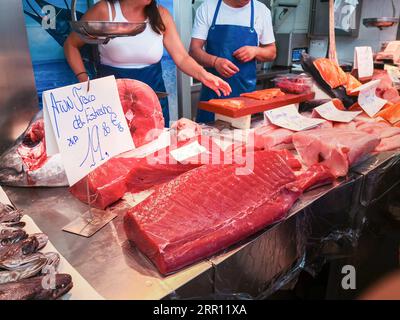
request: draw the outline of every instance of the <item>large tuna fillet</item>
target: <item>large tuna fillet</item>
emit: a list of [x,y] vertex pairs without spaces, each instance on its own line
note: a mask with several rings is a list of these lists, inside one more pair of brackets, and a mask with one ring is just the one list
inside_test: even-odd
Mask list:
[[[168,274],[207,257],[240,241],[271,224],[284,218],[286,214],[303,191],[302,187],[308,187],[319,180],[321,175],[319,171],[314,175],[309,174],[303,177],[297,178],[290,167],[279,153],[270,151],[262,151],[254,153],[254,163],[246,169],[241,165],[206,165],[192,170],[165,184],[160,185],[151,196],[128,212],[124,219],[124,226],[128,237],[157,267],[162,274]],[[243,169],[246,174],[237,175],[237,168]],[[323,175],[326,180],[326,169]]]
[[164,128],[164,120],[160,103],[156,93],[146,84],[137,80],[127,79],[118,79],[117,82],[118,90],[124,113],[136,147],[142,146],[158,137],[158,136]]
[[309,167],[316,164],[321,164],[329,168],[335,177],[341,177],[346,176],[350,167],[360,161],[366,156],[374,151],[376,147],[380,144],[381,140],[378,135],[372,134],[368,134],[364,132],[356,130],[334,128],[332,129],[321,129],[299,132],[293,135],[293,143],[304,164]]

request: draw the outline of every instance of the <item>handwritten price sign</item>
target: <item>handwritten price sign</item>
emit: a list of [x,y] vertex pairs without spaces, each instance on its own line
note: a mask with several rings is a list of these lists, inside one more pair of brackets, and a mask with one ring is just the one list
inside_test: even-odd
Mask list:
[[295,105],[291,105],[283,107],[269,110],[264,113],[268,120],[275,125],[284,128],[294,131],[301,131],[310,129],[319,125],[325,122],[325,120],[321,119],[308,118],[301,115]]
[[352,92],[360,92],[358,100],[359,104],[362,108],[370,117],[374,117],[385,105],[387,101],[376,96],[376,90],[381,80],[373,80],[357,88]]
[[122,108],[115,79],[112,76],[90,81],[90,92],[87,92],[87,83],[77,84],[43,92],[45,129],[47,153],[52,154],[60,152],[70,186],[74,184],[114,156],[135,148]]

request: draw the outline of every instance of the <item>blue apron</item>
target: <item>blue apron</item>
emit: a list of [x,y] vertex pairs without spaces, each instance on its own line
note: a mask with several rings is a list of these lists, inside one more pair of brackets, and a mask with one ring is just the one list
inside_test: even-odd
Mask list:
[[[206,42],[206,52],[212,55],[230,60],[241,70],[229,79],[222,78],[232,87],[232,93],[226,98],[233,97],[238,97],[242,93],[254,91],[256,88],[256,61],[254,60],[243,64],[232,55],[236,50],[244,46],[259,46],[258,36],[254,28],[254,0],[251,0],[251,16],[250,27],[231,25],[216,25],[218,14],[223,0],[219,0],[214,16],[212,24],[210,28]],[[214,121],[215,114],[204,110],[198,109],[197,116],[197,122],[209,122]],[[209,101],[207,100],[218,98],[217,94],[212,90],[203,85],[201,90],[200,101]],[[219,73],[213,68],[206,68],[209,72],[220,77]]]
[[[162,75],[162,71],[161,62],[154,64],[147,67],[137,69],[133,68],[118,68],[105,65],[101,64],[98,67],[98,76],[103,77],[113,75],[118,79],[125,78],[137,80],[141,81],[145,83],[151,87],[155,91],[166,92],[165,84]],[[169,123],[170,119],[169,117],[168,98],[161,98],[160,101],[166,126],[169,127]]]

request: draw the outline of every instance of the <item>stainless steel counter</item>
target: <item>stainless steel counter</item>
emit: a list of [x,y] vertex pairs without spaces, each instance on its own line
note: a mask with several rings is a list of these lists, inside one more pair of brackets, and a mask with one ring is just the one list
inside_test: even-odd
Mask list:
[[[147,259],[127,242],[122,223],[122,208],[134,205],[140,197],[134,196],[111,209],[120,215],[112,222],[89,239],[61,231],[62,227],[87,210],[86,206],[71,196],[66,188],[4,188],[13,203],[31,216],[43,232],[47,233],[55,246],[94,288],[107,299],[148,299],[210,297],[223,294],[232,294],[255,298],[264,296],[295,280],[298,272],[305,262],[306,253],[313,251],[320,254],[310,243],[314,242],[320,245],[320,239],[329,239],[330,234],[336,234],[348,229],[355,228],[355,218],[359,205],[369,199],[378,197],[380,193],[398,184],[400,180],[400,156],[396,153],[385,153],[372,158],[352,171],[348,179],[340,181],[334,186],[325,186],[308,192],[297,202],[288,215],[287,219],[270,227],[231,249],[168,277],[162,277]],[[367,188],[366,183],[376,185],[380,188]],[[371,180],[372,174],[379,178]]]

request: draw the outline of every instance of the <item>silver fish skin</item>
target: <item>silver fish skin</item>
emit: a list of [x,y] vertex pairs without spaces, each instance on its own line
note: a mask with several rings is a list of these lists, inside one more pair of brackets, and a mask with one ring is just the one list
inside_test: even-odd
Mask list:
[[0,223],[0,228],[16,228],[21,229],[25,227],[26,223],[24,222],[18,221],[20,222],[12,222]]
[[0,214],[0,223],[15,223],[20,221],[24,215],[22,210],[13,210],[13,211]]
[[42,284],[46,282],[46,276],[38,276],[33,278],[25,279],[21,280],[17,282],[13,282],[4,284],[0,284],[0,300],[55,300],[61,297],[67,293],[72,289],[73,285],[72,279],[70,275],[66,274],[56,274],[55,277],[55,285],[53,289],[49,289]]
[[9,213],[15,210],[15,208],[9,204],[5,204],[0,202],[0,215],[3,214]]
[[0,284],[3,284],[17,281],[35,276],[39,274],[47,264],[48,260],[46,256],[40,253],[36,253],[26,257],[19,262],[19,265],[11,266],[13,267],[0,265],[0,268],[4,268],[4,271],[0,271]]
[[65,172],[64,166],[62,164],[60,154],[48,157],[41,167],[31,171],[24,163],[19,151],[22,148],[28,154],[35,154],[47,151],[40,149],[40,144],[44,144],[44,132],[42,133],[43,139],[39,142],[31,145],[26,138],[29,132],[31,132],[34,125],[43,118],[43,114],[41,110],[32,120],[25,132],[17,139],[13,145],[0,156],[0,184],[9,186],[28,187],[59,187],[68,186],[68,181]]

